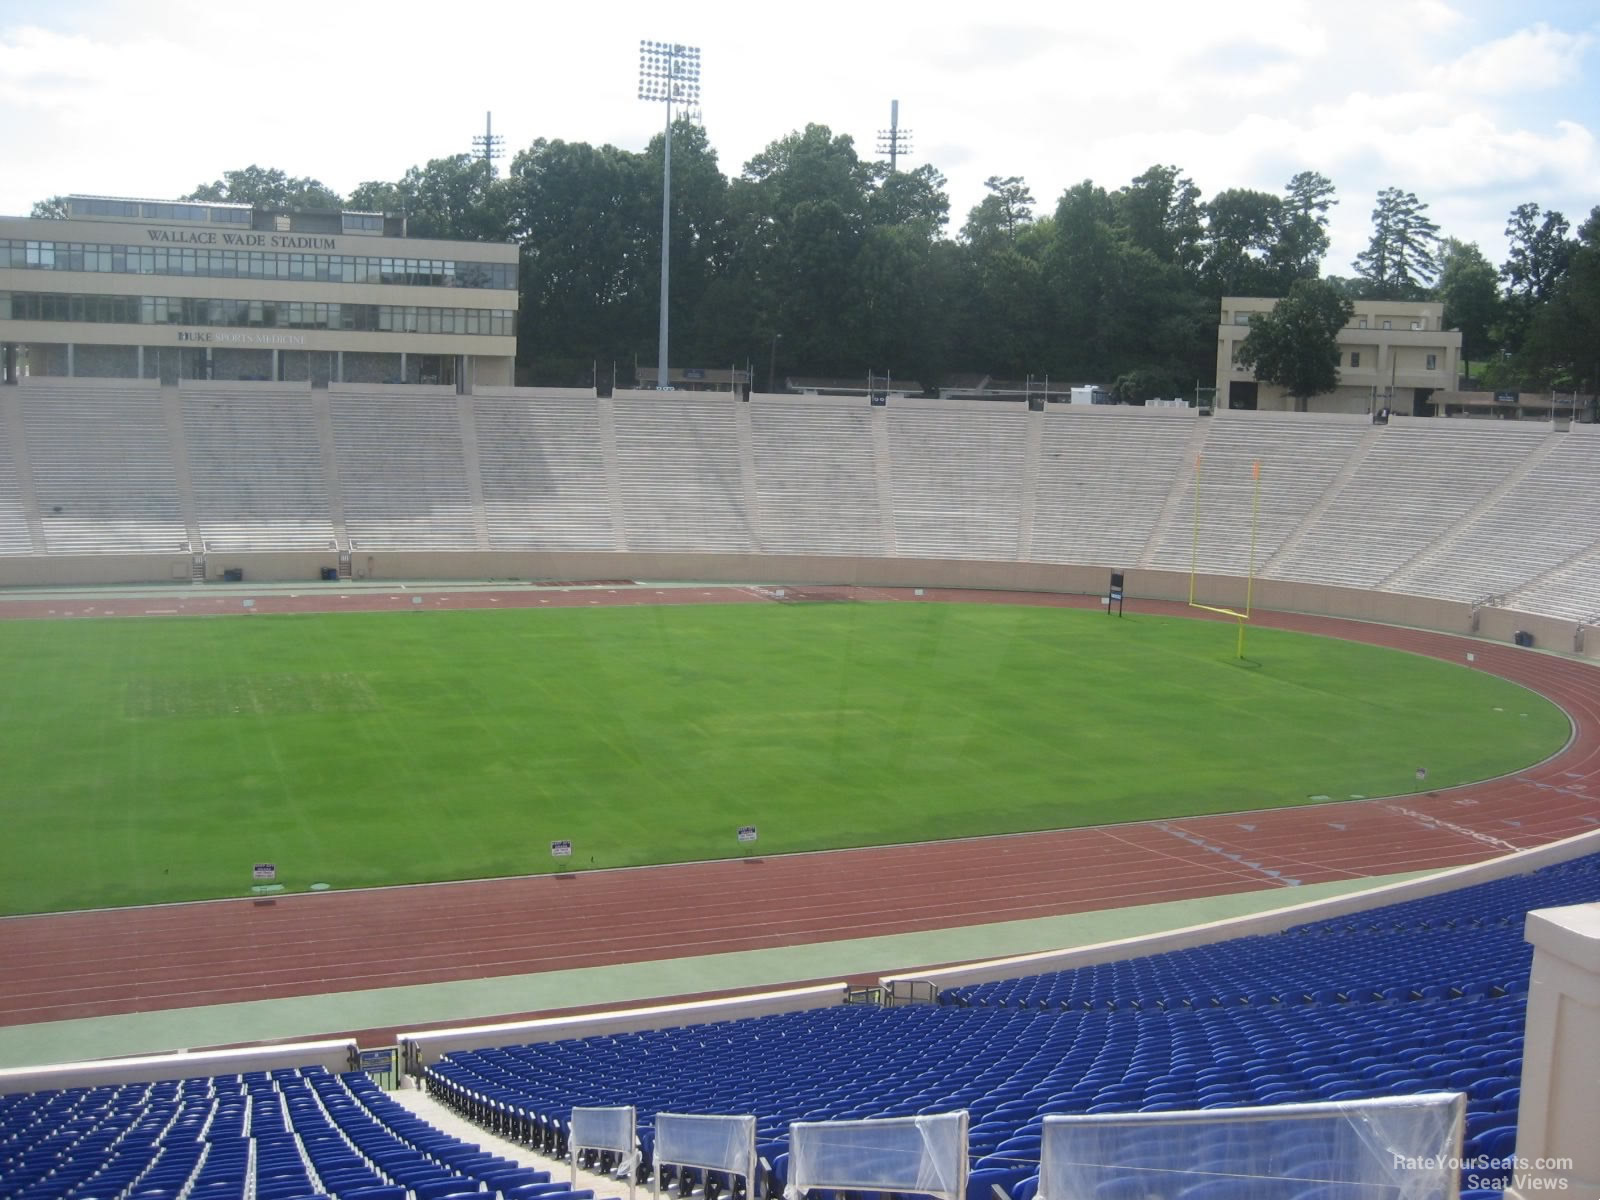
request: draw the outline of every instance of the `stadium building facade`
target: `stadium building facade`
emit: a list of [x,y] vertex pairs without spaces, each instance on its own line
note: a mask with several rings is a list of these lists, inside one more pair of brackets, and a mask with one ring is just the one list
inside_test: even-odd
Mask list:
[[0,217],[0,359],[5,383],[32,376],[154,379],[167,384],[196,379],[376,383],[506,386],[512,382],[518,306],[516,245],[408,238],[404,219],[375,213],[262,208],[240,205],[70,196],[65,219]]
[[1358,300],[1349,324],[1338,334],[1340,384],[1330,393],[1299,401],[1278,386],[1258,380],[1251,370],[1238,361],[1238,348],[1248,335],[1253,317],[1272,311],[1278,300],[1258,297],[1222,297],[1217,344],[1217,404],[1232,409],[1365,413],[1385,408],[1404,416],[1434,416],[1434,393],[1457,387],[1462,339],[1459,331],[1444,329],[1443,303]]

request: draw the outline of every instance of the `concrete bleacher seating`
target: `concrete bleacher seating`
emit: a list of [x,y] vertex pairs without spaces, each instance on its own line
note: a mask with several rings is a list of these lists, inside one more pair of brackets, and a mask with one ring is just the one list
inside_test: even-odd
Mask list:
[[1491,496],[1518,464],[1550,434],[1543,426],[1523,429],[1501,423],[1395,419],[1384,429],[1341,490],[1295,548],[1262,572],[1266,576],[1362,588],[1375,587],[1422,552],[1446,530]]
[[188,531],[181,510],[172,442],[159,388],[132,381],[115,388],[60,385],[18,388],[35,501],[44,532],[46,552],[54,554],[117,553],[188,550]]
[[629,550],[677,552],[749,552],[755,548],[752,516],[745,492],[737,425],[741,407],[727,394],[706,399],[672,395],[615,399],[616,450],[621,482],[621,514]]
[[1571,620],[1600,624],[1600,545],[1593,550],[1549,573],[1510,597],[1508,603],[1521,611],[1544,614]]
[[[1523,587],[1553,566],[1577,558],[1596,544],[1596,532],[1585,518],[1587,498],[1600,494],[1600,439],[1568,434],[1551,434],[1552,445],[1535,470],[1512,483],[1479,515],[1462,523],[1445,546],[1387,584],[1389,588],[1420,595],[1472,600],[1508,593]],[[1570,599],[1576,618],[1600,614],[1600,593],[1582,594],[1581,585],[1567,597],[1561,588],[1549,597],[1559,605]],[[1533,610],[1567,616],[1555,608],[1540,607]]]
[[1195,423],[1189,413],[1089,408],[1077,411],[1062,405],[1045,410],[1036,492],[1032,558],[1041,561],[1133,566],[1141,555],[1185,462]]
[[[745,405],[724,394],[623,394],[614,400],[495,387],[469,397],[443,388],[336,385],[324,393],[293,384],[190,383],[177,390],[139,381],[30,381],[0,396],[0,556],[46,560],[56,554],[445,551],[751,553],[1088,565],[1243,575],[1250,566],[1254,462],[1263,469],[1254,561],[1258,577],[1512,608],[1574,621],[1594,621],[1600,539],[1590,538],[1582,517],[1600,497],[1600,459],[1592,426],[1554,433],[1546,424],[1397,418],[1384,428],[1344,415],[1224,412],[1200,421],[1188,410],[1052,407],[1035,414],[1011,404],[900,399],[881,409],[849,398],[760,396]],[[1196,539],[1196,461],[1202,464]]]
[[764,551],[777,553],[882,555],[888,552],[881,509],[870,407],[808,398],[794,401],[754,402],[750,406],[758,503],[757,521]]
[[454,394],[430,394],[431,389],[414,388],[398,399],[394,391],[331,390],[329,399],[346,526],[352,551],[404,549],[459,550],[476,547],[476,532],[465,461],[457,398]]
[[244,391],[214,387],[182,388],[185,442],[196,513],[206,551],[281,551],[330,550],[336,543],[309,387],[267,386]]
[[490,546],[497,550],[617,550],[618,546],[612,514],[597,400],[590,398],[554,400],[490,394],[474,396],[478,458]]
[[[1367,421],[1323,420],[1303,414],[1218,413],[1208,429],[1201,463],[1198,534],[1196,528],[1195,460],[1183,462],[1183,477],[1174,496],[1172,519],[1148,565],[1185,571],[1196,558],[1212,573],[1244,575],[1250,570],[1250,541],[1253,521],[1256,539],[1254,566],[1258,573],[1300,527],[1365,440],[1379,435]],[[1256,485],[1254,466],[1261,468],[1261,499],[1258,516],[1254,514]]]
[[27,510],[18,479],[15,455],[16,448],[7,434],[10,419],[5,407],[15,404],[15,395],[0,392],[0,555],[21,555],[32,553],[32,538],[27,519]]
[[1013,559],[1018,553],[1027,412],[1015,405],[908,402],[887,407],[895,550],[901,556],[935,558]]

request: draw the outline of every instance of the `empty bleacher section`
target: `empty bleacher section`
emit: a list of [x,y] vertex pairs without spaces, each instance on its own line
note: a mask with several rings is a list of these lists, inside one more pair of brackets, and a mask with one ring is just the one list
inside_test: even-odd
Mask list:
[[416,549],[459,550],[476,548],[476,535],[472,500],[467,478],[457,396],[420,387],[398,393],[331,388],[329,399],[346,527],[353,551]]
[[509,391],[474,396],[478,459],[490,545],[497,550],[618,550],[610,500],[598,401],[592,398],[558,399],[520,397]]
[[[880,409],[852,399],[638,393],[600,401],[584,391],[494,388],[463,396],[445,388],[192,382],[179,389],[135,381],[29,380],[0,394],[0,562],[15,562],[9,582],[97,581],[92,554],[107,559],[106,582],[189,578],[188,553],[265,554],[269,561],[243,564],[253,578],[315,578],[331,549],[353,552],[355,576],[385,574],[367,555],[419,555],[396,569],[455,577],[434,551],[769,554],[861,560],[818,582],[906,578],[888,559],[930,561],[928,583],[1047,587],[1081,567],[1134,568],[1130,596],[1180,597],[1192,556],[1204,574],[1242,575],[1249,566],[1254,462],[1263,468],[1255,563],[1259,580],[1301,590],[1256,595],[1267,606],[1318,608],[1330,585],[1460,607],[1384,609],[1390,618],[1463,631],[1470,605],[1509,611],[1484,625],[1497,638],[1514,611],[1577,624],[1600,621],[1600,539],[1590,538],[1582,516],[1600,502],[1600,438],[1589,425],[1555,433],[1545,424],[1396,418],[1385,428],[1330,414],[1221,413],[1202,421],[1187,410],[1049,407],[1042,414],[990,402],[896,400]],[[462,556],[463,572],[495,576],[494,563]],[[1063,569],[1051,574],[997,570],[1020,561]],[[1373,616],[1347,596],[1324,611]],[[1545,630],[1555,646],[1578,640],[1572,627]],[[1195,461],[1203,462],[1195,539]],[[519,563],[506,574],[537,576],[540,564]],[[51,556],[74,556],[54,575]]]
[[872,424],[873,410],[857,403],[804,398],[790,401],[754,401],[750,406],[758,502],[757,522],[763,549],[773,553],[881,555],[889,552],[882,517]]
[[17,466],[18,449],[10,432],[14,417],[10,409],[18,402],[15,390],[0,390],[0,555],[19,555],[32,553],[33,547],[25,500]]
[[[1217,415],[1208,430],[1201,463],[1191,459],[1183,463],[1171,520],[1149,565],[1186,571],[1197,558],[1211,573],[1245,575],[1249,571],[1252,520],[1256,526],[1255,566],[1258,572],[1299,528],[1362,445],[1380,435],[1365,418],[1303,414],[1238,413]],[[1259,519],[1253,517],[1256,463],[1262,471]],[[1198,533],[1196,523],[1195,473],[1198,465],[1200,486]]]
[[1187,451],[1197,427],[1188,411],[1138,411],[1104,407],[1076,411],[1059,406],[1045,410],[1038,474],[1032,557],[1039,561],[1131,566],[1138,561],[1188,457]]
[[[1424,595],[1476,600],[1516,591],[1555,565],[1570,562],[1595,546],[1597,532],[1577,511],[1600,492],[1600,439],[1580,434],[1550,434],[1548,450],[1529,473],[1514,482],[1477,516],[1459,526],[1441,550],[1427,556],[1385,585],[1391,589]],[[1583,594],[1581,579],[1568,596],[1564,587],[1547,598],[1554,607],[1537,607],[1532,610],[1580,618],[1600,615],[1600,593],[1593,590],[1595,579],[1589,579],[1590,593]]]
[[896,553],[909,557],[972,559],[1015,559],[1018,553],[1027,412],[1019,406],[951,401],[905,401],[887,407]]
[[691,399],[687,393],[668,397],[613,399],[623,522],[630,550],[681,552],[748,552],[755,549],[751,510],[746,497],[737,426],[742,406],[726,394],[713,399]]
[[467,1114],[556,1150],[573,1105],[635,1104],[644,1125],[659,1111],[754,1112],[763,1156],[781,1172],[788,1122],[968,1110],[973,1169],[1009,1172],[1008,1185],[1037,1173],[1041,1120],[1056,1113],[1157,1112],[1203,1107],[1322,1101],[1459,1089],[1469,1096],[1466,1156],[1506,1157],[1515,1139],[1529,959],[1520,934],[1528,909],[1600,899],[1600,856],[1592,855],[1531,873],[1200,949],[946,991],[939,1005],[889,1009],[846,1006],[649,1031],[449,1053],[424,1072],[429,1089]]
[[1513,606],[1525,612],[1543,613],[1595,625],[1600,623],[1600,545],[1596,545],[1592,550],[1542,577],[1512,597]]
[[189,541],[179,496],[173,446],[158,386],[120,380],[115,388],[78,383],[34,384],[18,388],[29,464],[48,554],[79,554],[186,550]]
[[335,546],[335,536],[309,388],[303,386],[269,385],[245,391],[208,386],[182,387],[185,441],[195,506],[205,551],[325,551]]
[[1545,427],[1521,428],[1503,422],[1393,420],[1372,445],[1351,476],[1300,542],[1262,573],[1268,576],[1362,588],[1375,587],[1421,552],[1499,488],[1524,459],[1550,435]]

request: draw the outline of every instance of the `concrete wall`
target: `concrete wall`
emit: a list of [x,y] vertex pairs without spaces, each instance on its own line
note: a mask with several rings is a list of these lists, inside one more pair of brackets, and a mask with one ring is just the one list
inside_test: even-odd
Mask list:
[[847,984],[840,982],[741,996],[507,1023],[480,1025],[402,1034],[397,1038],[404,1070],[412,1074],[450,1051],[580,1038],[598,1035],[631,1032],[815,1009],[843,1003]]
[[[356,580],[397,582],[498,580],[525,581],[621,578],[654,581],[966,588],[1104,595],[1109,585],[1109,567],[1001,561],[740,554],[448,552],[355,552],[351,559]],[[1252,603],[1261,609],[1319,614],[1466,634],[1508,643],[1519,629],[1533,633],[1538,647],[1600,658],[1600,633],[1582,642],[1578,623],[1503,609],[1473,609],[1469,604],[1392,593],[1279,580],[1255,580]],[[0,557],[0,587],[162,583],[190,578],[190,558],[182,554]],[[337,567],[337,554],[330,552],[208,554],[208,577],[220,579],[224,568],[242,568],[246,582],[318,581],[322,567]],[[1189,596],[1190,577],[1184,572],[1128,569],[1125,573],[1128,603],[1144,599],[1183,601]],[[1196,598],[1211,605],[1240,608],[1245,604],[1246,579],[1201,575],[1196,582]]]
[[355,1041],[344,1039],[215,1051],[126,1058],[0,1070],[0,1094],[137,1082],[164,1081],[211,1075],[320,1065],[333,1073],[354,1069],[359,1057]]

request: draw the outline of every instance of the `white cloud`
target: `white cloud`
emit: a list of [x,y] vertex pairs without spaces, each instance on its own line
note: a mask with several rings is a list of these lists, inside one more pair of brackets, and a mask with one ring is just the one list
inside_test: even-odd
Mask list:
[[1433,68],[1428,74],[1431,86],[1447,92],[1481,96],[1562,87],[1572,82],[1579,75],[1583,57],[1596,40],[1586,32],[1568,33],[1541,23],[1474,47],[1452,61]]
[[812,0],[802,11],[695,2],[669,13],[636,0],[561,7],[481,0],[424,27],[376,0],[278,0],[269,13],[222,17],[212,0],[0,0],[0,212],[25,211],[35,199],[72,190],[171,196],[252,161],[349,190],[364,179],[395,179],[409,166],[469,148],[489,109],[511,155],[538,136],[641,148],[658,129],[661,112],[633,97],[637,39],[670,36],[704,47],[705,127],[729,175],[770,141],[815,120],[852,137],[867,156],[895,98],[914,139],[910,165],[929,160],[948,175],[955,230],[991,175],[1024,175],[1046,213],[1066,187],[1086,177],[1114,189],[1153,163],[1176,163],[1210,193],[1231,185],[1277,191],[1297,169],[1322,170],[1340,189],[1329,270],[1345,271],[1341,247],[1365,241],[1371,196],[1393,184],[1434,203],[1447,233],[1497,240],[1510,193],[1579,215],[1600,195],[1596,140],[1600,95],[1592,69],[1599,26],[1560,17],[1551,0],[1529,0],[1516,28],[1480,0],[1238,0],[1225,11],[1169,0],[1119,6],[1024,3],[993,11],[955,0],[927,0],[913,11],[844,0]]

